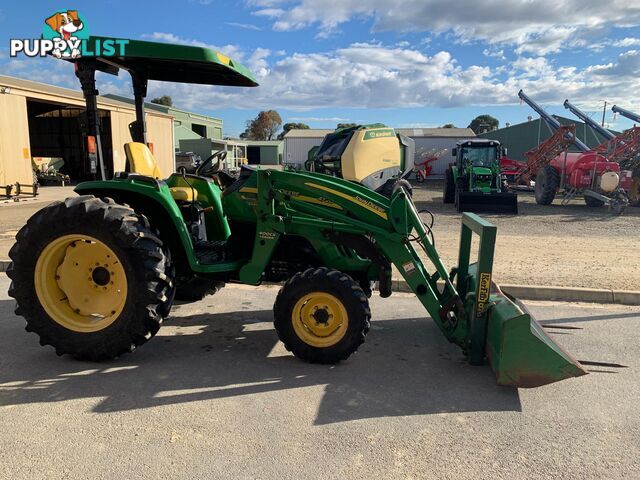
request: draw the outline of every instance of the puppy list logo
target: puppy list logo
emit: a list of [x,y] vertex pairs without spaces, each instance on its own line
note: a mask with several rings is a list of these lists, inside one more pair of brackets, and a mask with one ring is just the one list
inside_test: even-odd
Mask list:
[[85,56],[105,56],[124,55],[126,46],[130,41],[123,39],[94,39],[89,43],[90,34],[88,26],[84,16],[80,15],[76,9],[57,12],[45,19],[41,39],[10,39],[10,57],[17,57],[20,52],[29,57],[44,57],[48,55],[52,55],[58,58],[75,59]]

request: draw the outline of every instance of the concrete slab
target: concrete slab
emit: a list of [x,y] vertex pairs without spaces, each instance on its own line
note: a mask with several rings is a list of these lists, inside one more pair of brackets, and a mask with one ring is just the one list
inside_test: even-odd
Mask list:
[[572,479],[637,478],[640,471],[640,387],[639,310],[631,307],[528,301],[528,305],[556,339],[580,359],[623,364],[629,368],[592,366],[590,375],[529,391],[497,387],[489,367],[469,367],[457,348],[445,341],[414,296],[397,294],[388,299],[372,298],[373,324],[365,345],[347,361],[335,366],[308,365],[294,358],[281,346],[273,329],[271,308],[278,288],[228,287],[198,303],[176,307],[157,336],[135,353],[110,362],[94,364],[56,356],[51,348],[39,347],[37,337],[24,331],[22,319],[13,316],[13,301],[7,298],[8,279],[0,274],[0,466],[0,478],[208,478],[350,478],[392,478],[493,479],[555,478]]

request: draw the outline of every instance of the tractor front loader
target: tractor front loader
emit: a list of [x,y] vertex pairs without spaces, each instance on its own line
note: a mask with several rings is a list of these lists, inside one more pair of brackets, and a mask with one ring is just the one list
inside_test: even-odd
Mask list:
[[[244,169],[236,179],[219,170],[222,158],[210,157],[192,174],[176,173],[164,179],[151,151],[139,140],[145,129],[140,89],[135,89],[139,115],[132,131],[135,139],[126,146],[129,171],[117,174],[113,179],[85,182],[76,187],[77,196],[51,205],[36,213],[17,234],[8,274],[12,281],[9,294],[17,300],[16,314],[24,316],[28,331],[36,332],[42,345],[51,344],[57,353],[95,360],[112,358],[135,349],[153,337],[169,313],[178,288],[240,283],[257,286],[266,281],[284,281],[274,303],[274,327],[284,346],[304,361],[331,364],[348,358],[362,344],[370,328],[371,312],[368,299],[374,281],[382,298],[392,294],[391,267],[396,267],[446,338],[460,347],[472,365],[491,364],[501,386],[534,387],[587,373],[580,364],[551,339],[523,306],[500,291],[491,278],[496,228],[474,214],[463,214],[458,266],[448,271],[435,249],[431,229],[425,225],[407,191],[401,187],[388,198],[363,185],[321,173]],[[250,75],[228,59],[216,63],[214,53],[207,49],[133,41],[129,57],[109,57],[109,67],[127,68],[135,78],[175,81],[248,86],[255,84]],[[474,233],[480,237],[478,261],[471,264],[471,240]],[[93,68],[98,57],[77,68]],[[176,68],[154,70],[159,64]],[[90,110],[96,98],[86,99]]]

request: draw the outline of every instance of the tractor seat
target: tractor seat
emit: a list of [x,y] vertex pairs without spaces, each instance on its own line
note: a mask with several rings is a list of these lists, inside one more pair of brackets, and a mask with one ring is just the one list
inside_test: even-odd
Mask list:
[[[159,179],[164,178],[159,169],[156,161],[151,151],[144,143],[136,142],[130,142],[125,144],[125,151],[127,159],[129,163],[131,173],[134,173]],[[194,191],[189,187],[171,187],[170,191],[173,198],[178,201],[194,201]]]

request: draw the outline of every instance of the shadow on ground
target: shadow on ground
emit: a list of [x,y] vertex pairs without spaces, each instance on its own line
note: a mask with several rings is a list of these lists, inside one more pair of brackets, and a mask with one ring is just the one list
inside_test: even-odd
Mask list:
[[[97,412],[115,412],[218,399],[322,385],[325,389],[315,422],[319,425],[365,418],[476,411],[520,411],[521,405],[517,390],[497,386],[489,367],[471,367],[465,362],[457,348],[447,343],[431,322],[422,318],[374,322],[367,341],[356,355],[336,366],[310,365],[286,354],[280,345],[274,350],[278,337],[271,326],[272,310],[181,316],[179,307],[168,320],[158,336],[134,353],[106,363],[80,362],[67,357],[57,357],[50,347],[39,347],[35,336],[23,331],[23,320],[12,315],[0,320],[3,333],[0,343],[0,406],[56,402],[87,398],[103,398],[93,409]],[[9,311],[11,302],[2,301],[0,311]]]

